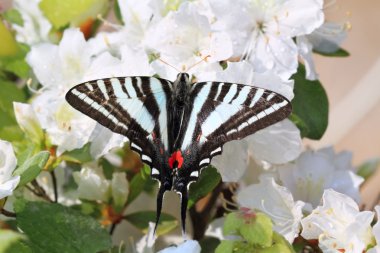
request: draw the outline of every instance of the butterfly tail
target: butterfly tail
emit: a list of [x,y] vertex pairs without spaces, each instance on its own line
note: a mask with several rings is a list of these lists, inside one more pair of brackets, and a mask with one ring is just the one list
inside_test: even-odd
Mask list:
[[183,187],[180,192],[181,194],[181,214],[182,230],[182,234],[184,239],[186,240],[186,217],[187,211],[188,199],[188,195],[187,188],[185,187]]
[[162,184],[159,189],[157,196],[157,200],[156,221],[154,231],[154,235],[156,234],[156,230],[159,222],[162,208],[162,205],[164,194],[167,190],[164,184]]

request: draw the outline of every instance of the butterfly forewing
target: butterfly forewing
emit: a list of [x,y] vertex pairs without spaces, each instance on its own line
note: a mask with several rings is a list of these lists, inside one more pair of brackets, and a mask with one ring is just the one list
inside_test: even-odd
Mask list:
[[160,159],[152,159],[157,156],[157,150],[167,150],[168,140],[167,127],[167,102],[171,95],[171,82],[166,80],[152,77],[123,77],[121,78],[109,78],[91,81],[80,84],[72,88],[66,95],[66,100],[75,108],[98,122],[112,131],[126,136],[130,141],[132,149],[139,153],[143,161],[152,166],[160,166]]

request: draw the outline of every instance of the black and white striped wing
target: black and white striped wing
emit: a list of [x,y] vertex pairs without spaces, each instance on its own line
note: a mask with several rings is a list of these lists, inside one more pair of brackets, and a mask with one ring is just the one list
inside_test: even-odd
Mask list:
[[[162,152],[168,150],[167,115],[166,105],[171,93],[171,82],[167,80],[151,77],[121,77],[117,78],[109,78],[91,81],[80,84],[72,88],[66,95],[66,99],[70,105],[98,122],[112,131],[128,137],[132,149],[140,154],[142,160],[152,168],[152,177],[159,179],[161,160],[155,158],[165,157]],[[163,155],[157,156],[158,151]]]
[[[191,94],[192,106],[189,112],[187,127],[183,134],[181,149],[183,153],[187,153],[196,160],[199,169],[210,164],[212,157],[221,154],[223,144],[229,141],[241,139],[288,117],[292,110],[290,102],[283,96],[271,91],[260,88],[247,85],[231,83],[209,82],[203,82],[193,84]],[[188,174],[198,176],[197,168],[192,168]]]

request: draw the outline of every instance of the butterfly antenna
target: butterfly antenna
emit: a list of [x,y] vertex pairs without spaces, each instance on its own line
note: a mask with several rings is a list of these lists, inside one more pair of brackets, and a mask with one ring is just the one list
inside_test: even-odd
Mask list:
[[189,67],[185,72],[188,72],[189,70],[203,62],[207,62],[207,60],[210,56],[211,58],[211,55],[208,55],[204,57],[199,61]]
[[158,58],[158,60],[167,65],[171,67],[177,71],[177,72],[181,73],[183,71],[181,71],[172,65],[165,61],[160,58]]

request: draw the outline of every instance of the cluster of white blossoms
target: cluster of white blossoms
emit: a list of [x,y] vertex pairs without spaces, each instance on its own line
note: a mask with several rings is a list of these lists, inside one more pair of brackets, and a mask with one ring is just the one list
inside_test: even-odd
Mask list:
[[[337,49],[345,36],[345,32],[329,32],[338,29],[336,24],[325,22],[322,0],[246,0],[228,1],[206,0],[184,1],[136,0],[118,0],[123,25],[109,25],[113,31],[100,33],[86,41],[80,29],[72,28],[66,29],[58,45],[51,42],[48,35],[51,26],[38,7],[39,0],[16,0],[15,5],[24,20],[24,26],[15,25],[18,40],[29,45],[31,49],[27,56],[27,61],[41,86],[30,104],[15,103],[14,107],[17,120],[21,128],[37,141],[44,137],[57,148],[57,156],[90,143],[90,152],[94,159],[107,155],[113,148],[121,146],[126,140],[121,136],[111,132],[69,106],[64,99],[66,92],[75,85],[89,80],[118,76],[149,76],[157,74],[163,78],[174,80],[178,71],[156,59],[159,58],[184,71],[188,71],[198,81],[218,80],[224,82],[234,82],[252,85],[275,91],[292,100],[294,82],[290,77],[296,73],[300,58],[305,63],[307,79],[313,80],[317,78],[312,57],[313,48],[325,52],[331,52]],[[300,132],[293,122],[285,120],[240,141],[226,144],[223,155],[215,158],[213,164],[217,167],[225,182],[241,180],[251,157],[257,162],[271,164],[271,170],[260,176],[260,183],[241,189],[237,197],[239,205],[263,211],[272,218],[275,230],[281,234],[291,243],[300,234],[307,239],[318,239],[320,247],[326,252],[363,252],[380,240],[379,224],[372,229],[370,225],[374,216],[374,212],[359,212],[358,205],[360,200],[359,187],[364,180],[356,175],[352,167],[350,153],[335,154],[331,148],[314,151],[307,150],[303,152]],[[120,205],[126,201],[129,192],[119,190],[127,188],[128,183],[123,175],[114,174],[111,180],[107,180],[100,170],[89,165],[73,175],[78,187],[78,196],[83,199],[106,201],[112,197]],[[0,198],[11,195],[20,178],[11,176],[16,162],[9,144],[0,142]],[[194,241],[188,241],[181,246],[168,248],[161,252],[201,252],[200,246]],[[138,252],[152,252],[150,243],[146,244],[144,238],[139,243]],[[227,61],[227,67],[223,68],[219,61]],[[370,252],[380,252],[378,245]],[[205,62],[189,68],[206,58]]]

